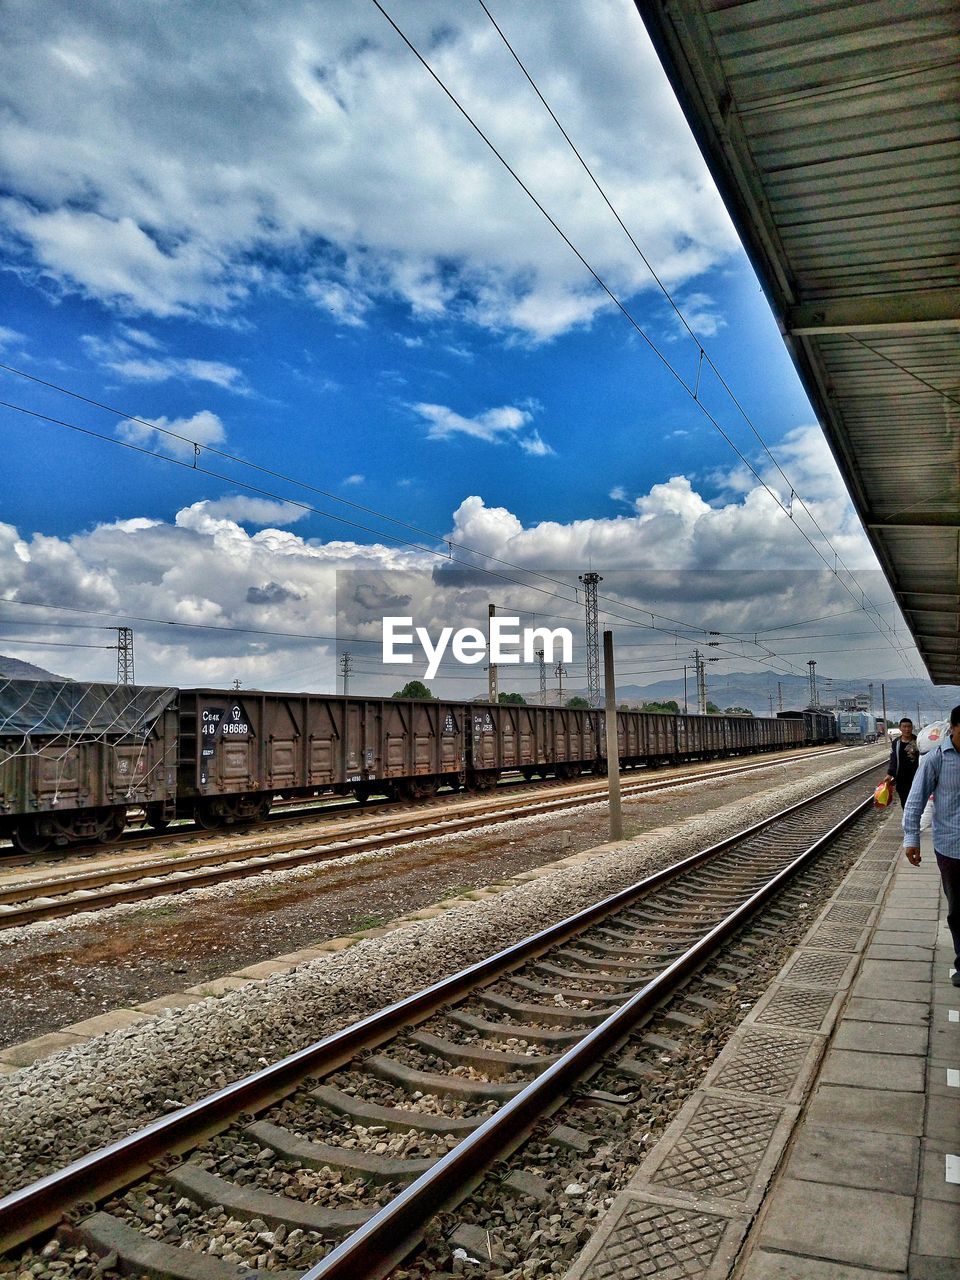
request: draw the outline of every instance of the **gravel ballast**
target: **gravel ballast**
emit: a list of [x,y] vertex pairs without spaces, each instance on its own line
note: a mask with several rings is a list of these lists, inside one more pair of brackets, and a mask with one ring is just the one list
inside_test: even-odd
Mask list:
[[721,807],[676,827],[621,844],[579,865],[558,870],[492,898],[464,905],[259,982],[85,1042],[15,1073],[0,1084],[0,1146],[4,1150],[3,1191],[12,1190],[86,1152],[121,1137],[171,1109],[194,1100],[437,980],[603,897],[872,763],[872,754],[859,751],[803,779]]

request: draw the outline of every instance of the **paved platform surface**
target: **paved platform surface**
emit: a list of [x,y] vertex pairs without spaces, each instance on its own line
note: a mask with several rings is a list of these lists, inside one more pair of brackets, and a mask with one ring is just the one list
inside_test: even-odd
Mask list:
[[748,1017],[607,1215],[566,1280],[894,1280],[960,1280],[960,990],[950,983],[953,955],[934,855],[925,837],[921,867],[912,868],[903,857],[898,807],[817,919],[802,944]]

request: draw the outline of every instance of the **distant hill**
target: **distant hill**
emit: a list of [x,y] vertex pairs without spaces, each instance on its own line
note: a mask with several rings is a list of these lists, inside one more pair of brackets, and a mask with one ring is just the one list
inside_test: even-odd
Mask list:
[[[807,705],[809,689],[806,677],[759,672],[734,673],[714,675],[707,671],[707,698],[720,707],[735,706],[748,708],[757,716],[769,716],[772,702],[774,716],[779,708],[778,681],[784,710],[802,709]],[[948,717],[953,706],[960,704],[960,686],[934,685],[928,680],[905,678],[884,681],[887,717],[892,724],[905,715],[922,724]],[[676,701],[682,711],[684,703],[684,683],[681,675],[646,685],[617,683],[617,701],[629,703]],[[845,696],[868,692],[869,680],[831,679],[818,677],[818,692],[823,705],[832,705],[837,695]],[[696,712],[696,683],[691,665],[687,681],[687,704],[691,712]],[[873,681],[874,710],[877,717],[882,714],[881,682]],[[577,694],[585,697],[586,689],[564,687],[564,699]]]
[[71,678],[51,672],[33,664],[14,658],[0,655],[0,678],[6,679],[29,680],[46,680],[58,682],[70,682]]

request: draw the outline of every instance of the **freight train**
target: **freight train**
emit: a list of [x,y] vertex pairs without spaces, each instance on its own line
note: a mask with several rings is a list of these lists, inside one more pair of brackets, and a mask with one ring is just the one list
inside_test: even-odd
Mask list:
[[[249,691],[9,681],[0,686],[0,834],[26,854],[83,842],[111,843],[134,817],[160,831],[176,818],[190,818],[207,829],[264,818],[276,800],[350,794],[363,803],[373,794],[413,800],[430,796],[442,787],[488,790],[506,772],[565,778],[606,768],[604,714],[596,709]],[[620,761],[625,766],[649,765],[795,747],[830,740],[814,717],[765,718],[656,714],[620,710],[617,716]]]

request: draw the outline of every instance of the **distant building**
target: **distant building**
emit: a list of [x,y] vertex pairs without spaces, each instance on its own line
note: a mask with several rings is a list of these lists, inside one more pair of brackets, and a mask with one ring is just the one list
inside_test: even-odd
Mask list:
[[872,709],[871,704],[871,698],[869,693],[865,692],[850,696],[837,698],[837,710],[842,711],[863,712],[870,713]]

